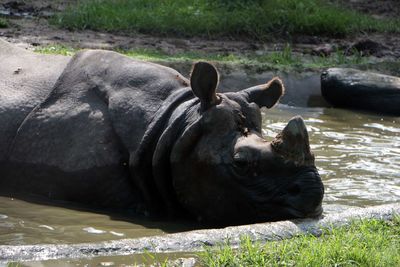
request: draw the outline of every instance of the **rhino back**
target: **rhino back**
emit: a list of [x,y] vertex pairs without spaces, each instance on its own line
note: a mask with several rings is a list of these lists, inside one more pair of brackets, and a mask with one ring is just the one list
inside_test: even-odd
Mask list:
[[174,91],[189,86],[189,81],[176,71],[170,68],[156,64],[134,60],[113,52],[106,52],[92,51],[87,54],[89,60],[93,57],[102,64],[102,69],[90,70],[94,75],[92,77],[97,89],[103,97],[107,99],[108,105],[113,127],[116,132],[125,146],[130,152],[134,152],[138,147],[150,123],[159,111],[161,106],[165,105],[165,101]]
[[54,198],[88,203],[97,203],[101,206],[119,206],[137,202],[136,195],[129,179],[129,154],[137,148],[148,125],[165,99],[176,89],[185,85],[187,81],[172,69],[149,63],[139,62],[113,52],[93,50],[81,52],[72,59],[55,85],[48,97],[31,112],[20,127],[12,145],[9,156],[9,163],[20,166],[13,169],[11,175],[15,188],[32,191],[32,185],[28,186],[23,177],[29,175],[34,181],[34,191],[38,191],[41,195],[51,193]]
[[36,106],[44,100],[50,92],[55,82],[60,75],[70,59],[69,57],[42,55],[32,53],[14,46],[0,39],[0,126],[0,162],[4,161],[16,132],[26,117],[32,110]]

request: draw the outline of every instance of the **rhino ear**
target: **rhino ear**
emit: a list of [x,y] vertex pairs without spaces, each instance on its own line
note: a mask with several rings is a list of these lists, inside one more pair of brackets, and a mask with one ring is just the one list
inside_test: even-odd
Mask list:
[[243,90],[242,92],[248,101],[249,102],[253,102],[257,104],[260,108],[263,107],[271,108],[276,104],[284,93],[284,86],[282,81],[277,77],[275,77],[268,82],[268,83]]
[[216,94],[216,89],[218,84],[219,78],[218,73],[216,69],[212,64],[205,62],[197,62],[193,67],[191,74],[190,80],[190,84],[193,92],[200,100],[202,109],[205,110],[212,106],[217,104],[219,100]]

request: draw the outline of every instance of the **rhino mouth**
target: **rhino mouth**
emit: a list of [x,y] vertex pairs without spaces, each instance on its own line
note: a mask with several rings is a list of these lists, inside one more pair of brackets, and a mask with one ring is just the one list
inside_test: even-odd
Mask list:
[[[262,220],[275,220],[299,218],[304,218],[317,217],[321,215],[323,211],[322,205],[322,201],[324,193],[324,188],[319,175],[315,167],[306,167],[292,177],[287,177],[284,182],[277,189],[266,184],[264,188],[267,191],[259,190],[255,199],[256,204],[256,208],[259,212],[258,217]],[[274,192],[271,194],[266,194],[265,191]],[[271,218],[271,211],[273,215],[276,218]]]
[[[321,215],[323,210],[321,205],[324,193],[324,187],[322,183],[321,179],[315,167],[303,167],[303,170],[298,173],[292,183],[286,190],[286,202],[291,213],[297,217],[315,217]],[[297,186],[299,190],[294,192],[292,188],[293,186]]]
[[286,209],[288,214],[290,214],[290,217],[293,218],[317,218],[321,216],[323,212],[323,210],[322,205],[320,205],[313,210],[308,212],[304,212],[304,211],[292,206],[286,206],[285,209]]

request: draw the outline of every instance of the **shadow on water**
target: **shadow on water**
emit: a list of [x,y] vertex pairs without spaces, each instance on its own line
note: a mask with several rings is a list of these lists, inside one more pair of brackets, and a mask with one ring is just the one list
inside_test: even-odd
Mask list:
[[41,197],[14,195],[12,196],[0,196],[0,245],[19,245],[45,243],[54,244],[65,243],[70,244],[74,243],[97,242],[129,238],[135,238],[181,232],[197,229],[205,229],[199,224],[185,220],[181,220],[169,221],[157,219],[151,219],[143,215],[139,215],[132,212],[125,212],[108,209],[96,209],[83,205],[78,205],[68,202],[54,201],[50,201]]

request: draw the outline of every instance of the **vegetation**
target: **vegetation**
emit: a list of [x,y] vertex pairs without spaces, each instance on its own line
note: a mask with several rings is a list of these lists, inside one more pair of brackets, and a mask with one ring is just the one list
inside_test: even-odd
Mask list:
[[210,0],[166,0],[162,1],[156,0],[83,0],[72,6],[52,21],[58,25],[71,29],[89,29],[111,31],[139,32],[143,33],[162,34],[185,36],[201,36],[211,37],[226,36],[245,37],[266,40],[272,35],[285,35],[304,34],[337,36],[360,32],[378,31],[383,32],[400,32],[400,19],[379,19],[352,11],[344,9],[325,0],[220,0],[216,1]]
[[302,235],[288,240],[268,242],[264,245],[258,243],[254,244],[247,238],[243,239],[239,248],[235,250],[227,244],[221,247],[216,250],[208,249],[200,255],[201,262],[206,266],[400,266],[400,216],[391,221],[371,220],[360,221],[354,222],[347,227],[330,229],[323,232],[321,236],[317,237],[310,235]]
[[4,28],[8,27],[8,24],[6,19],[0,17],[0,28]]
[[75,53],[79,51],[79,49],[77,49],[70,47],[62,45],[48,45],[50,46],[37,47],[34,51],[39,53],[46,54],[54,54],[58,55],[71,56],[75,54]]
[[[227,64],[239,64],[245,67],[252,67],[259,71],[268,70],[290,70],[319,69],[329,67],[349,65],[362,64],[367,63],[367,58],[363,57],[359,54],[355,53],[354,55],[350,56],[345,55],[344,51],[338,50],[330,56],[301,56],[293,52],[290,45],[286,45],[281,51],[271,52],[260,55],[252,54],[215,54],[196,52],[185,52],[172,54],[163,53],[162,51],[146,49],[116,50],[125,55],[141,60],[157,62],[183,62],[187,61],[191,62],[195,61],[204,60]],[[53,46],[37,47],[34,52],[50,54],[72,55],[80,50],[62,45],[51,45]]]

